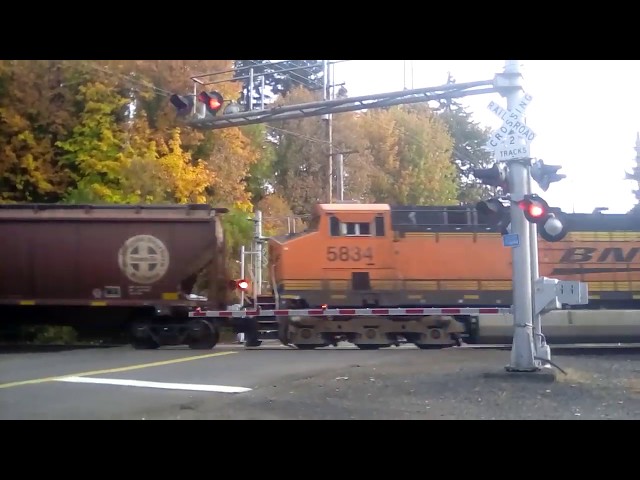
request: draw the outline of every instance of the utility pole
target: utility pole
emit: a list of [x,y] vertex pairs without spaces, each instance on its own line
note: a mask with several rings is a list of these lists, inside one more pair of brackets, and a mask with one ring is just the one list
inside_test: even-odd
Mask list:
[[337,172],[338,193],[338,197],[339,201],[344,201],[344,158],[342,153],[336,154],[337,166],[338,174]]
[[255,277],[254,294],[255,305],[257,305],[257,296],[262,294],[262,256],[263,248],[262,225],[262,211],[256,210],[254,218],[254,246],[253,251],[255,252],[254,263],[254,273]]
[[[326,121],[327,129],[328,153],[328,203],[333,203],[333,156],[332,113],[322,115],[322,119]],[[327,60],[323,60],[323,101],[330,101],[330,65]]]
[[[245,247],[244,245],[241,245],[240,260],[240,277],[241,279],[245,279],[246,267],[246,263],[245,258],[246,254]],[[241,293],[240,304],[243,308],[245,304],[245,291],[241,289]]]

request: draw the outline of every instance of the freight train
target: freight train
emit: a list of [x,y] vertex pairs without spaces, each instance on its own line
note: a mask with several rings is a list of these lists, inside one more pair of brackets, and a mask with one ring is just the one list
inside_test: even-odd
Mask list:
[[[304,350],[348,341],[362,348],[381,348],[405,340],[422,348],[437,348],[458,343],[510,343],[513,328],[508,309],[511,304],[511,250],[502,245],[500,232],[476,208],[464,206],[435,207],[337,203],[316,205],[307,231],[268,238],[269,273],[274,297],[261,300],[266,311],[232,312],[229,269],[221,217],[227,210],[203,205],[141,206],[57,205],[0,205],[0,317],[3,323],[72,325],[80,330],[127,331],[135,348],[154,348],[166,344],[186,344],[193,348],[213,349],[224,326],[247,334],[249,346],[259,344],[258,332],[271,322],[281,342]],[[640,342],[640,223],[635,215],[597,214],[565,214],[569,233],[562,241],[551,243],[539,238],[540,275],[589,283],[589,305],[569,307],[543,316],[547,342]],[[202,296],[193,296],[195,284]]]
[[[352,342],[362,348],[378,348],[396,343],[399,336],[422,348],[450,345],[462,336],[468,343],[510,342],[513,329],[511,315],[501,310],[488,310],[493,307],[510,307],[512,299],[511,249],[502,245],[500,230],[473,207],[392,206],[384,204],[317,204],[306,232],[269,238],[269,258],[277,309],[369,309],[383,315],[349,317],[348,312],[339,316],[287,314],[276,318],[281,342],[304,348],[314,348],[336,343],[337,339]],[[630,214],[564,214],[569,233],[561,242],[547,242],[540,237],[538,251],[541,276],[586,282],[589,288],[589,304],[570,307],[545,315],[544,323],[548,341],[640,341],[640,316],[635,312],[640,306],[640,222],[638,216]],[[416,317],[384,315],[386,308],[415,309],[424,308],[462,307],[457,314]],[[480,309],[476,314],[464,314],[473,307]]]
[[[148,349],[167,344],[186,344],[195,349],[211,349],[218,343],[220,323],[188,318],[188,312],[195,308],[226,309],[230,302],[229,277],[226,263],[224,232],[220,217],[228,210],[202,205],[72,205],[13,204],[0,206],[0,319],[4,328],[17,325],[68,325],[83,333],[105,334],[127,332],[134,347]],[[206,296],[192,296],[195,283],[201,283]]]

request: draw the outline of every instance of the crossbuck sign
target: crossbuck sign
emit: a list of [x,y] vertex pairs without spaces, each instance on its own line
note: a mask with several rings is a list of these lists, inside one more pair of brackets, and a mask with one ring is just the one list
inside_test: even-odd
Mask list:
[[487,108],[503,120],[502,126],[494,132],[487,143],[488,149],[494,152],[496,161],[503,161],[529,157],[529,146],[531,142],[536,136],[535,132],[526,125],[524,121],[524,113],[533,98],[529,95],[525,94],[516,107],[509,110],[503,108],[499,105],[491,101]]

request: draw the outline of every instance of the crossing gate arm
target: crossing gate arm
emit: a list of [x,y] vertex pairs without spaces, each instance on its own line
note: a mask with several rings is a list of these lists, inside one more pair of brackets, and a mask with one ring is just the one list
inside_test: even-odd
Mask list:
[[362,309],[300,309],[266,310],[212,311],[197,309],[189,313],[189,317],[230,318],[271,317],[277,316],[282,317],[305,316],[321,317],[360,316],[434,316],[438,315],[442,316],[461,315],[467,316],[480,315],[502,315],[511,313],[511,308],[460,308],[453,307],[449,308],[384,308]]

